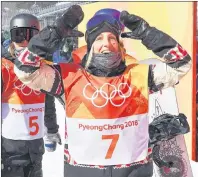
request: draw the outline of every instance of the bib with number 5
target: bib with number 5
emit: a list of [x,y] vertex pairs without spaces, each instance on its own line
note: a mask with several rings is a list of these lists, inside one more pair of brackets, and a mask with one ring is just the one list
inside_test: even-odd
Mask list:
[[20,105],[12,104],[2,103],[2,109],[5,109],[2,113],[2,136],[9,139],[16,140],[32,140],[36,139],[43,138],[44,134],[44,103],[36,104],[32,104]]
[[45,94],[38,91],[33,90],[22,83],[16,76],[14,72],[14,67],[13,63],[9,60],[2,58],[2,79],[3,83],[2,100],[2,136],[9,139],[16,140],[31,140],[41,138],[44,136],[44,118]]

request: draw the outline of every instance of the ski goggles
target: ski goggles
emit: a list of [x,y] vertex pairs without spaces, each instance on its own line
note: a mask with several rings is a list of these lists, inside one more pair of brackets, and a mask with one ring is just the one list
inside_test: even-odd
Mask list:
[[118,23],[122,31],[123,31],[125,26],[124,27],[124,23],[123,25],[120,20],[120,16],[121,12],[119,10],[110,8],[103,8],[105,9],[101,9],[95,13],[95,15],[104,14],[110,15],[117,20]]
[[90,34],[100,28],[105,24],[108,25],[108,26],[119,34],[121,33],[121,29],[119,24],[117,20],[111,16],[106,14],[99,14],[101,15],[96,15],[89,20],[86,27],[87,31],[87,34]]
[[20,43],[25,40],[29,41],[34,35],[38,34],[39,31],[37,29],[29,28],[17,28],[13,29],[10,31],[11,35],[11,39],[13,42]]

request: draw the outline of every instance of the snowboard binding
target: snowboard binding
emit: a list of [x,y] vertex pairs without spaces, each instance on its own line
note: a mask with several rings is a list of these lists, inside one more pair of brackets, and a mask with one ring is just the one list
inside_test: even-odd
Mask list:
[[187,119],[185,115],[180,113],[178,116],[173,115],[169,114],[164,114],[157,117],[150,123],[149,128],[149,134],[150,138],[149,145],[152,146],[153,146],[153,150],[152,157],[153,155],[153,160],[159,168],[165,166],[169,168],[171,168],[172,167],[174,163],[172,162],[167,162],[163,161],[160,157],[160,144],[162,141],[166,141],[171,139],[179,135],[188,133],[190,130],[189,123],[188,125]]

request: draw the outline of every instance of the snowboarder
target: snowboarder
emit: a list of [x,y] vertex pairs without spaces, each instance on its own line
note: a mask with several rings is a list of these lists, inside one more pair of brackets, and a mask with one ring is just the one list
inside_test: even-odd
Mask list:
[[45,148],[50,151],[54,151],[57,142],[60,143],[60,137],[58,131],[59,127],[56,122],[55,98],[52,96],[43,94],[39,91],[35,91],[23,84],[14,73],[14,62],[20,53],[27,46],[30,39],[39,32],[39,22],[37,18],[30,14],[18,14],[11,19],[10,23],[11,43],[7,52],[2,57],[2,130],[2,175],[5,177],[42,177],[42,156],[44,153],[44,143],[43,141],[45,124],[47,128],[46,137],[47,142],[54,146]]
[[[149,25],[145,20],[138,16],[130,14],[126,11],[122,11],[120,17],[121,21],[131,32],[121,34],[121,30],[117,20],[110,15],[106,14],[101,14],[93,16],[87,23],[85,37],[87,44],[87,53],[83,58],[81,64],[60,64],[60,67],[54,69],[43,62],[43,58],[52,60],[51,54],[55,51],[58,43],[65,37],[71,37],[83,36],[80,32],[73,30],[82,20],[84,15],[80,6],[74,5],[67,10],[56,22],[56,26],[49,26],[33,37],[28,46],[18,58],[15,67],[15,72],[23,83],[36,90],[44,90],[49,93],[61,97],[66,102],[66,106],[68,143],[68,148],[65,152],[68,158],[65,164],[65,176],[70,177],[85,177],[89,176],[100,177],[105,177],[109,176],[116,177],[151,177],[153,172],[152,163],[149,158],[148,141],[149,143],[148,126],[148,98],[149,92],[155,92],[168,87],[173,86],[191,69],[191,58],[187,52],[173,38],[161,31]],[[126,66],[124,56],[119,43],[120,36],[140,40],[150,50],[165,61],[158,65],[144,65],[136,63]]]

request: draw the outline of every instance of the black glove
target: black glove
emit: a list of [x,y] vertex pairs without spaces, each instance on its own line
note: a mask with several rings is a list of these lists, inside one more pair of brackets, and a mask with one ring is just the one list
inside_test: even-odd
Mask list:
[[149,125],[149,130],[150,144],[155,144],[159,142],[168,140],[173,138],[179,135],[188,133],[191,130],[187,121],[187,117],[183,114],[181,113],[177,116],[169,114],[165,113],[167,114],[163,114],[155,118]]
[[122,11],[120,16],[120,20],[127,28],[131,30],[131,32],[122,33],[121,36],[121,37],[126,38],[138,39],[143,40],[146,36],[146,32],[150,27],[149,25],[145,20],[138,16],[131,14],[130,14],[126,11]]
[[84,35],[83,33],[73,29],[78,26],[83,19],[84,18],[84,14],[80,6],[76,5],[69,7],[65,12],[64,12],[62,16],[57,19],[56,20],[54,25],[50,26],[48,26],[43,29],[36,35],[32,37],[28,45],[28,49],[35,54],[39,55],[40,57],[44,58],[49,61],[53,61],[53,53],[58,49],[63,38],[70,37],[83,37]]
[[152,154],[152,158],[155,163],[159,168],[164,167],[164,166],[169,168],[173,167],[174,163],[173,161],[163,161],[165,160],[160,157],[160,146],[162,141],[166,141],[171,139],[179,135],[187,133],[191,130],[187,121],[187,117],[183,114],[181,113],[177,116],[169,114],[166,113],[155,118],[149,125],[149,135],[150,139],[149,146],[153,146]]
[[62,16],[56,19],[55,26],[57,27],[57,31],[58,35],[62,38],[69,37],[82,37],[85,35],[81,32],[73,29],[75,28],[81,23],[84,17],[84,13],[79,5],[73,5],[64,12]]

